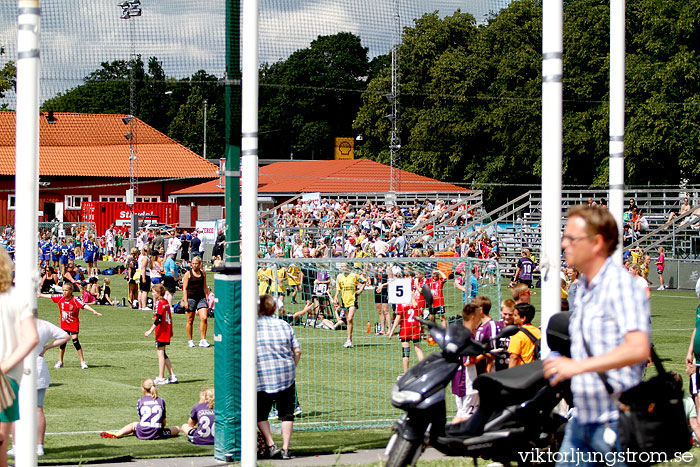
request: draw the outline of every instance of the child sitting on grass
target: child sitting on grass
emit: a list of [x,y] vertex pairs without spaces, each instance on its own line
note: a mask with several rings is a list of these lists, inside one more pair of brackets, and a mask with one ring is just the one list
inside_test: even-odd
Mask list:
[[149,440],[162,439],[178,435],[180,430],[178,426],[166,427],[166,408],[164,400],[158,397],[157,389],[152,379],[148,378],[143,381],[141,387],[144,397],[140,398],[137,403],[138,416],[140,421],[130,423],[115,433],[105,431],[100,433],[102,438],[120,438],[129,434],[134,433],[138,439],[145,440]]
[[199,403],[193,406],[188,422],[181,427],[181,431],[187,435],[189,441],[194,444],[201,445],[214,445],[214,435],[215,413],[214,409],[215,401],[215,393],[213,388],[206,388],[200,392]]

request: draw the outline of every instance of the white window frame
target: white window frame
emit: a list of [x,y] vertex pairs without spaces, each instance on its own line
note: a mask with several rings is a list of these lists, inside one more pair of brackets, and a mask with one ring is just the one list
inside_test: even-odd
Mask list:
[[136,196],[135,198],[135,202],[143,203],[146,202],[150,203],[153,202],[160,202],[160,196]]
[[99,201],[102,202],[119,202],[123,203],[127,200],[125,196],[113,195],[100,195]]
[[8,210],[15,210],[15,206],[16,206],[15,202],[16,198],[15,199],[15,194],[8,194]]
[[[80,210],[83,202],[92,202],[92,195],[66,195],[65,198],[65,206],[64,204],[66,210]],[[77,207],[76,205],[76,201],[78,201]]]

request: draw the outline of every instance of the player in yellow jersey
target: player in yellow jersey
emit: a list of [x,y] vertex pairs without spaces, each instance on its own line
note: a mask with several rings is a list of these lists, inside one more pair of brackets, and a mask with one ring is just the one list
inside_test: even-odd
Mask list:
[[259,295],[264,295],[269,293],[270,285],[273,280],[271,268],[268,265],[262,264],[261,265],[257,272],[257,276],[259,289]]
[[[341,264],[340,268],[342,272],[336,278],[336,292],[333,301],[335,307],[338,307],[338,316],[347,321],[347,326],[348,338],[342,347],[347,348],[353,347],[352,339],[353,325],[353,317],[356,311],[357,295],[362,292],[366,281],[362,276],[350,271],[347,264]],[[342,303],[339,303],[338,298],[340,294]]]
[[[284,310],[284,299],[286,291],[285,283],[288,276],[286,267],[280,266],[276,270],[276,274],[277,278],[276,282],[277,288],[276,290],[277,294],[277,301],[280,312]],[[272,287],[271,293],[274,297],[274,287]]]
[[293,304],[297,304],[296,300],[297,294],[300,289],[302,277],[301,270],[297,264],[291,264],[287,269],[287,274],[288,290],[291,295],[291,301]]

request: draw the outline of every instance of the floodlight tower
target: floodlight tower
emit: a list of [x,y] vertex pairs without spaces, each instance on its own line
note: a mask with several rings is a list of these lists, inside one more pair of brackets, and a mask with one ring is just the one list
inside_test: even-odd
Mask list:
[[400,165],[400,157],[399,153],[401,145],[399,130],[399,92],[400,70],[400,52],[401,36],[400,23],[399,0],[394,0],[394,25],[392,41],[393,45],[392,52],[391,75],[391,96],[390,100],[392,107],[392,112],[389,118],[392,126],[390,140],[390,192],[393,194],[400,189],[400,173],[398,169]]
[[[128,140],[129,146],[129,159],[130,175],[129,190],[127,191],[126,198],[127,203],[131,209],[132,218],[131,227],[131,236],[134,237],[136,233],[136,228],[138,221],[133,211],[133,205],[135,201],[138,190],[138,174],[137,165],[138,157],[136,131],[134,118],[135,110],[135,83],[134,68],[136,61],[136,56],[134,40],[134,23],[132,20],[129,25],[129,29],[131,49],[131,62],[129,78],[130,93],[129,96],[129,116],[122,119],[123,123],[128,127],[128,132],[123,136]],[[128,20],[142,15],[141,0],[124,0],[117,5],[122,8],[120,19]]]

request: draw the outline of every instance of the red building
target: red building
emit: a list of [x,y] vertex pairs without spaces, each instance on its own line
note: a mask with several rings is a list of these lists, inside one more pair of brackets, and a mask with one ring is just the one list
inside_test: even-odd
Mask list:
[[[50,221],[57,217],[66,222],[82,222],[81,207],[83,202],[115,201],[124,203],[130,184],[130,153],[136,154],[136,174],[138,178],[136,202],[166,202],[172,193],[217,177],[218,167],[136,118],[129,119],[127,115],[109,114],[84,114],[52,112],[40,114],[40,162],[39,221]],[[0,225],[14,224],[15,170],[15,112],[0,110]]]

